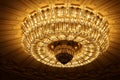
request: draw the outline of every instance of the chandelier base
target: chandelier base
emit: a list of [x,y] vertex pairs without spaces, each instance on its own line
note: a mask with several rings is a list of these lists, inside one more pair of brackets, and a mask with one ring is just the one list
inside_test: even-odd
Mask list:
[[72,59],[74,55],[74,53],[75,53],[82,48],[82,45],[77,42],[69,40],[62,40],[53,42],[50,44],[48,46],[49,49],[54,52],[56,59],[62,63],[63,64],[65,64],[72,60]]

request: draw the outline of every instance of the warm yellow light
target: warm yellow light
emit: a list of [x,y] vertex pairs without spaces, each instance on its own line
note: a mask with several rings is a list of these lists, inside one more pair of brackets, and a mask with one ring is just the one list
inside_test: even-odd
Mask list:
[[[109,30],[108,23],[104,18],[104,17],[98,14],[93,11],[86,8],[80,8],[79,6],[67,4],[68,5],[57,5],[59,4],[50,6],[42,8],[32,13],[27,17],[25,19],[23,22],[22,29],[22,35],[23,33],[22,41],[26,50],[33,55],[34,58],[43,63],[51,66],[62,67],[72,67],[81,66],[89,63],[96,59],[99,54],[105,52],[107,49],[109,45]],[[71,40],[77,42],[82,45],[82,49],[77,51],[74,55],[73,59],[68,63],[64,65],[62,64],[58,61],[56,59],[53,51],[51,51],[48,47],[49,44],[55,41],[59,41],[60,40]],[[51,48],[54,48],[54,46],[51,46]],[[79,47],[75,47],[76,50]]]

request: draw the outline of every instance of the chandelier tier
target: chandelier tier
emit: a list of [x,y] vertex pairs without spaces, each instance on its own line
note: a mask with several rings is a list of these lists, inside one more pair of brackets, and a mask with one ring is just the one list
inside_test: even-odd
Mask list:
[[75,4],[53,4],[41,8],[37,10],[32,12],[29,16],[24,19],[22,27],[21,26],[22,32],[22,42],[26,51],[30,53],[35,59],[43,63],[51,66],[60,67],[74,67],[81,66],[87,64],[91,62],[98,57],[99,54],[105,52],[107,49],[109,45],[109,30],[108,23],[101,14],[100,14],[96,12],[91,9],[87,8],[81,8],[80,6],[76,6]]

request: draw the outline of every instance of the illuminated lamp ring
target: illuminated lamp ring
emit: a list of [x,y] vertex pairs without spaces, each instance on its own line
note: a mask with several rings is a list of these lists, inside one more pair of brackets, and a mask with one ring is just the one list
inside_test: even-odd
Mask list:
[[[25,18],[24,22],[23,20],[22,31],[23,36],[22,38],[25,49],[30,53],[31,53],[34,58],[43,63],[51,66],[60,67],[75,67],[84,65],[89,63],[96,59],[99,54],[105,52],[107,49],[109,45],[109,30],[108,23],[101,15],[93,13],[93,12],[86,9],[82,9],[78,7],[77,8],[73,6],[74,7],[68,7],[70,6],[65,7],[65,6],[60,7],[57,5],[58,6],[53,6],[53,8],[47,8],[41,9],[37,11],[34,11],[32,14]],[[55,41],[59,41],[60,40],[70,40],[75,41],[82,45],[82,50],[77,51],[74,56],[74,58],[70,62],[65,65],[63,65],[56,60],[54,56],[54,52],[51,51],[48,47],[49,44]]]

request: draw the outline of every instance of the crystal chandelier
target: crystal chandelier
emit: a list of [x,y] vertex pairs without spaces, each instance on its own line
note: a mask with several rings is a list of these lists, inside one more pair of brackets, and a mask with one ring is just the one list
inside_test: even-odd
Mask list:
[[28,16],[24,19],[21,29],[22,29],[22,42],[24,47],[26,51],[32,55],[35,59],[45,64],[56,67],[74,67],[81,66],[87,64],[91,62],[98,57],[98,55],[106,51],[109,45],[109,30],[108,23],[105,19],[101,14],[96,12],[89,8],[81,8],[81,7],[74,4],[52,4],[47,6],[46,6],[34,11]]

